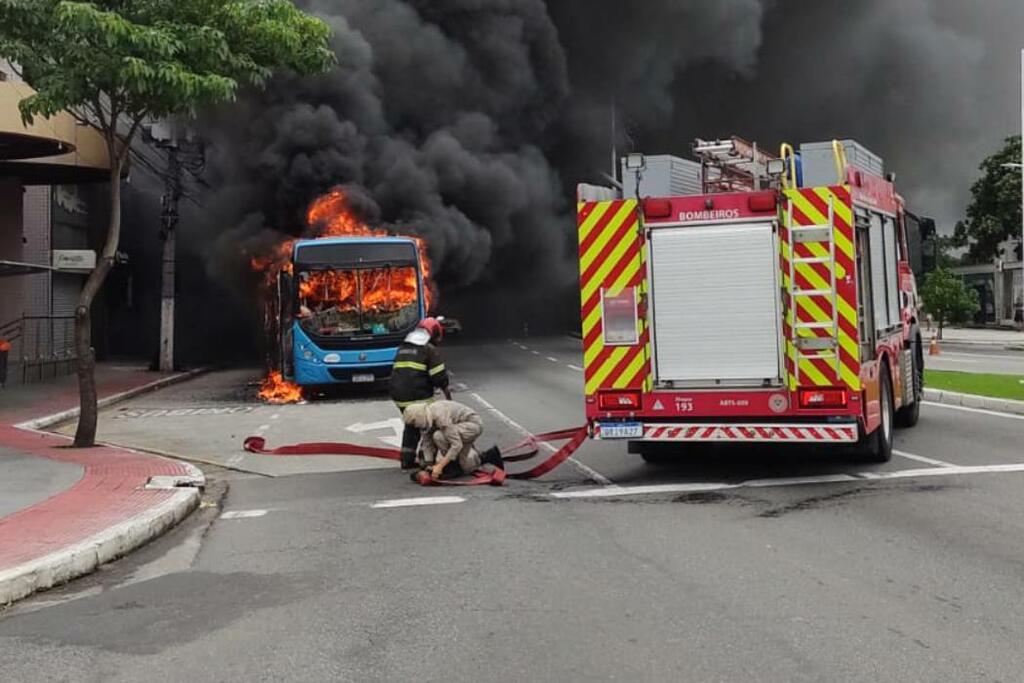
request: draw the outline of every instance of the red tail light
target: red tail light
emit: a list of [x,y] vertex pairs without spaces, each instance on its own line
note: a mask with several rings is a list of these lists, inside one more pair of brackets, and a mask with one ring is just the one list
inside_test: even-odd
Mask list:
[[644,199],[643,204],[644,216],[647,218],[667,218],[671,216],[672,212],[672,204],[670,200],[664,199]]
[[777,206],[777,197],[774,192],[754,194],[748,198],[748,205],[750,210],[754,212],[759,212],[774,211]]
[[845,408],[848,404],[848,393],[846,389],[800,389],[798,394],[799,398],[799,405],[801,409],[834,408]]
[[639,410],[641,406],[641,391],[616,391],[600,392],[598,399],[599,410]]

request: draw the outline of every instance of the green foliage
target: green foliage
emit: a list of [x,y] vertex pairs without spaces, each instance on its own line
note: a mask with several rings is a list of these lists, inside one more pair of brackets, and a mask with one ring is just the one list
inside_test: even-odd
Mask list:
[[948,322],[962,322],[980,309],[977,292],[965,286],[964,282],[947,268],[939,268],[929,273],[920,292],[925,311],[932,315],[941,329]]
[[952,391],[962,393],[1015,400],[1024,400],[1024,377],[1000,374],[988,374],[942,371],[925,369],[925,385],[933,389]]
[[1002,150],[984,160],[980,167],[983,175],[971,188],[973,198],[967,210],[967,220],[957,225],[955,236],[956,246],[969,246],[968,259],[975,263],[988,262],[997,255],[999,243],[1019,233],[1022,222],[1022,200],[1021,169],[1003,167],[1004,164],[1020,164],[1022,160],[1020,135],[1007,139]]
[[118,137],[126,143],[140,120],[194,114],[198,108],[232,100],[241,85],[261,85],[275,69],[290,69],[304,74],[329,68],[335,58],[328,47],[329,29],[323,22],[298,10],[290,0],[98,0],[92,3],[62,0],[0,0],[0,56],[19,66],[26,81],[38,92],[19,103],[25,122],[67,110],[107,134],[109,144]]

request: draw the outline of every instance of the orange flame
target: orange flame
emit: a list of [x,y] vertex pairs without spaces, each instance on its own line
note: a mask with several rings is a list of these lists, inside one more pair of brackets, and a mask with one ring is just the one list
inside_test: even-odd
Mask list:
[[258,395],[264,401],[274,404],[283,404],[299,402],[302,398],[302,392],[299,386],[284,379],[281,372],[272,370],[261,383]]
[[[352,212],[344,192],[340,189],[335,189],[313,201],[307,213],[307,223],[317,237],[378,236],[389,236],[386,230],[370,227],[358,219]],[[419,237],[408,235],[399,235],[411,239],[416,243],[423,280],[426,285],[424,294],[428,311],[432,309],[435,295],[431,280],[432,270],[428,255],[425,241]],[[288,243],[288,252],[290,255],[291,243]],[[364,307],[367,302],[364,292]],[[411,303],[411,299],[405,303]]]
[[[341,189],[335,189],[313,201],[307,212],[307,233],[310,238],[372,236],[389,236],[386,230],[371,227],[356,217],[349,206],[347,197]],[[273,285],[281,272],[292,273],[291,255],[295,240],[287,240],[274,247],[270,254],[256,256],[249,259],[252,270],[266,273],[266,285]],[[420,269],[425,287],[424,292],[427,311],[432,310],[436,295],[431,278],[432,272],[425,241],[421,238],[409,235],[399,235],[413,240],[417,247]],[[416,291],[415,273],[409,269],[412,279],[392,277],[390,283],[380,283],[402,290],[403,294],[396,296],[396,306],[406,305],[414,300]],[[363,303],[366,308],[373,308],[387,300],[387,295],[375,290],[364,292]],[[344,274],[326,272],[310,274],[312,282],[332,279]],[[412,299],[405,293],[409,286],[413,286]],[[398,300],[406,301],[399,305]]]

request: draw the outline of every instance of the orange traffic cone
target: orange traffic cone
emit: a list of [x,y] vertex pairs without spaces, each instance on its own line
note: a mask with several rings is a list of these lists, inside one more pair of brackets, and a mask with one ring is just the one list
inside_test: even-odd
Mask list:
[[941,353],[939,344],[936,336],[933,335],[930,345],[929,352],[929,356],[937,356]]

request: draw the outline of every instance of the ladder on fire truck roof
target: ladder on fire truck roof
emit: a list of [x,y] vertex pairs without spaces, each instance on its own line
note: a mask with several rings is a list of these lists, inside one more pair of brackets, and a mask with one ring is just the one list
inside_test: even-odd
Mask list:
[[760,149],[756,143],[751,143],[734,135],[731,139],[709,141],[697,138],[693,147],[694,155],[701,164],[703,190],[704,194],[745,191],[755,191],[769,188],[771,179],[767,171],[768,162],[778,158]]
[[[829,197],[827,223],[802,226],[794,225],[792,200],[787,201],[786,220],[789,254],[789,309],[792,314],[792,323],[790,327],[790,342],[795,350],[794,377],[798,386],[801,379],[800,360],[818,360],[832,362],[838,380],[841,375],[841,362],[839,344],[839,301],[837,289],[837,278],[834,198]],[[829,270],[829,289],[801,289],[796,280],[798,265],[826,264]],[[827,298],[831,304],[831,320],[813,321],[804,321],[800,319],[797,301],[803,298],[812,300]],[[812,256],[798,256],[796,244],[806,244]],[[828,336],[822,336],[817,333],[822,330],[828,330]],[[811,331],[812,335],[802,335],[801,331]]]

